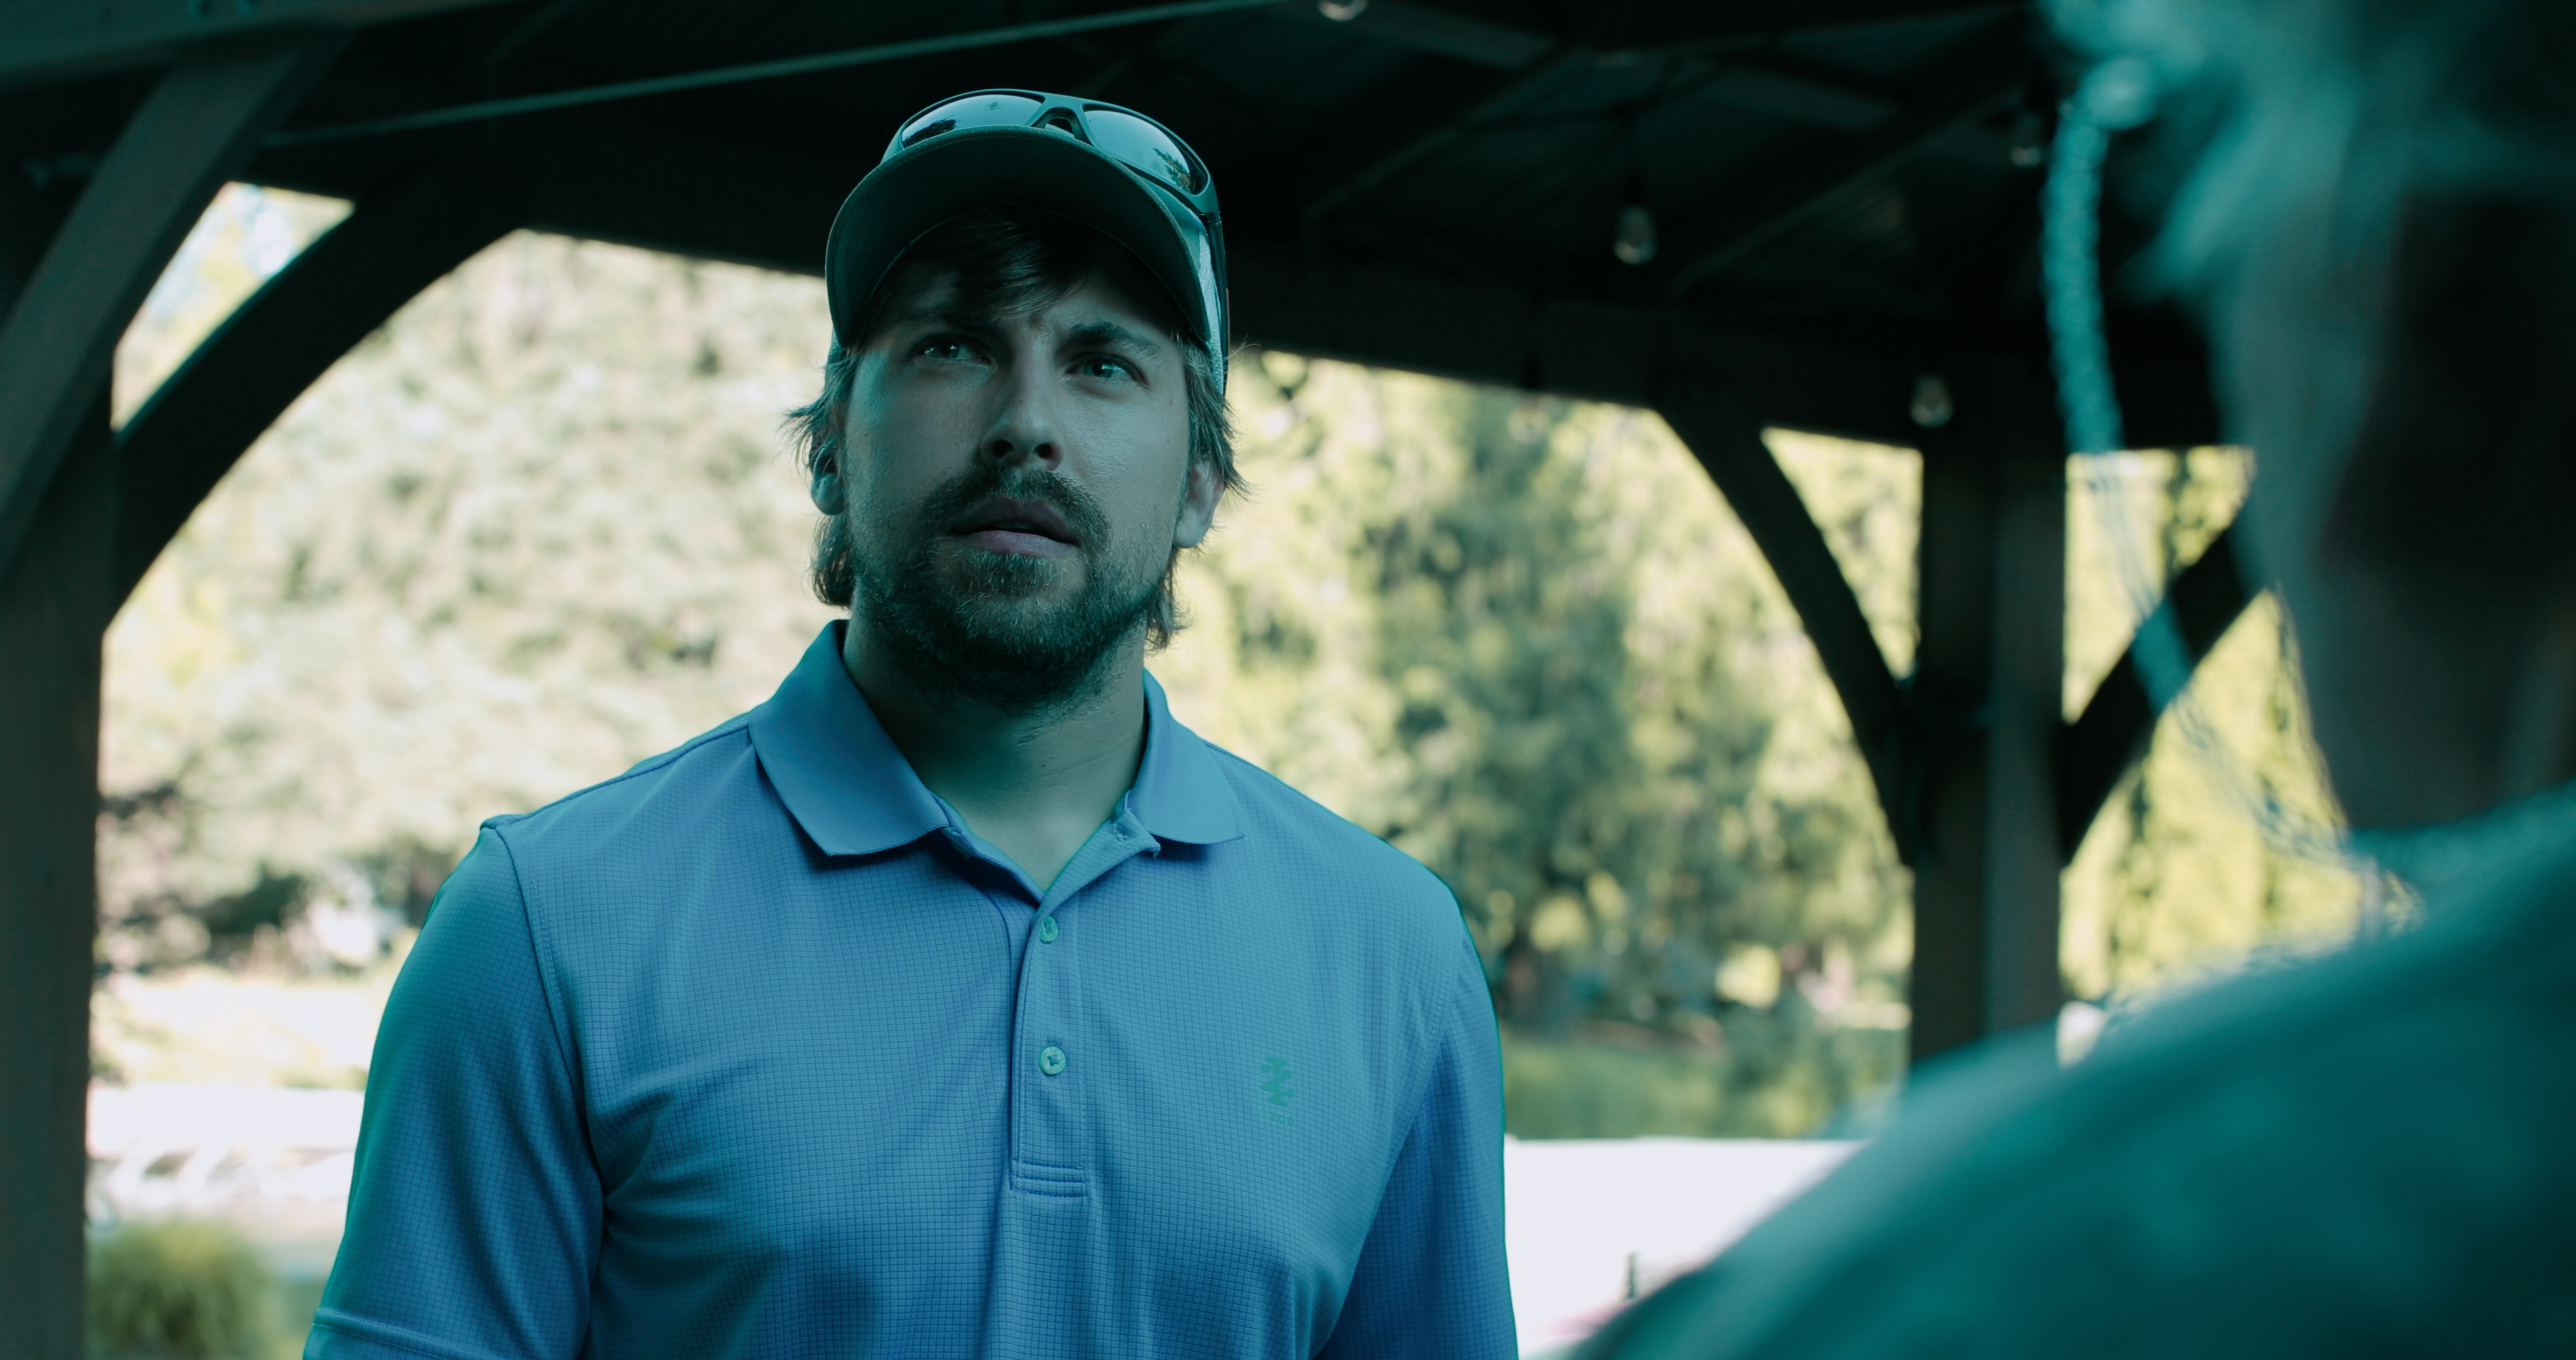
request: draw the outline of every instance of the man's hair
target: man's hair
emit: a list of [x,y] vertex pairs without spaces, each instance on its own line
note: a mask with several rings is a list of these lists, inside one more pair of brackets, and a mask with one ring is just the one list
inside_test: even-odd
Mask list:
[[[1124,250],[1095,228],[1061,215],[1002,203],[953,218],[917,240],[890,271],[860,314],[857,335],[835,338],[824,365],[822,389],[814,400],[788,413],[785,422],[808,475],[842,472],[843,434],[860,350],[876,334],[889,308],[911,289],[943,274],[953,275],[959,309],[1008,315],[1040,310],[1070,293],[1099,272],[1108,252]],[[1224,495],[1244,486],[1235,462],[1229,413],[1207,338],[1196,334],[1158,289],[1135,301],[1154,310],[1181,344],[1190,466],[1211,468]],[[847,522],[852,506],[844,504],[819,527],[810,575],[816,594],[825,604],[848,608],[854,599],[855,567]],[[1175,593],[1178,552],[1158,585],[1147,619],[1149,644],[1159,649],[1185,624]]]
[[2576,428],[2557,389],[2576,350],[2576,10],[2562,0],[2056,0],[2058,28],[2081,48],[2145,56],[2167,90],[2161,134],[2197,163],[2179,188],[2151,263],[2155,278],[2199,306],[2213,334],[2238,354],[2232,396],[2261,456],[2266,437],[2343,457],[2329,520],[2329,542],[2411,572],[2513,592],[2576,569],[2576,541],[2563,524],[2576,493]]

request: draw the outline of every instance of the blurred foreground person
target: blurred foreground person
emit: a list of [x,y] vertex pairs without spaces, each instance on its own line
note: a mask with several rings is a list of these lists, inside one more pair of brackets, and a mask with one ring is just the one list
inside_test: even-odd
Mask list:
[[1482,970],[1450,893],[1420,865],[1176,724],[1142,661],[1177,625],[1172,573],[1235,481],[1225,412],[1225,260],[1207,168],[1167,130],[1127,110],[1058,96],[986,90],[911,118],[835,221],[825,264],[835,334],[821,395],[795,417],[822,526],[813,580],[850,618],[826,628],[769,703],[621,776],[528,815],[495,818],[444,889],[392,995],[374,1058],[347,1231],[306,1353],[318,1360],[793,1357],[1502,1357],[1514,1341],[1502,1245],[1500,1055]]
[[2576,797],[2576,403],[2576,7],[2559,0],[2115,0],[2056,19],[2089,57],[2137,57],[2208,148],[2172,210],[2161,247],[2168,278],[2201,308],[2232,437],[2254,449],[2259,471],[2244,523],[2258,582],[2279,590],[2295,623],[2316,732],[2358,844],[2423,891],[2421,928],[2311,964],[2223,985],[2150,1011],[2062,1074],[2041,1042],[2012,1043],[1923,1084],[1894,1129],[1815,1192],[1615,1324],[1590,1353],[1635,1360],[1671,1357],[2571,1355],[2576,1342]]

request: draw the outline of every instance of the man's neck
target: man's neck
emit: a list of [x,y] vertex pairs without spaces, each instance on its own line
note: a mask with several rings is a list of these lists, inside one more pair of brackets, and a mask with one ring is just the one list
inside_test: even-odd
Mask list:
[[855,623],[844,632],[842,662],[887,734],[928,788],[949,803],[980,838],[1011,858],[1042,891],[1048,888],[1132,785],[1144,751],[1145,729],[1141,638],[1123,644],[1077,701],[1027,710],[997,707],[968,697],[930,692],[867,642]]

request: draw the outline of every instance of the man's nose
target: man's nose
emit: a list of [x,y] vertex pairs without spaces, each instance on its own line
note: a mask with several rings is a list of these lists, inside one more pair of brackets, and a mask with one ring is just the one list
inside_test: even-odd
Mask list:
[[1058,394],[1045,365],[1026,356],[1017,356],[1020,361],[1011,364],[1003,380],[1001,403],[982,443],[982,456],[1006,465],[1025,459],[1052,467],[1062,460],[1062,437],[1055,402]]

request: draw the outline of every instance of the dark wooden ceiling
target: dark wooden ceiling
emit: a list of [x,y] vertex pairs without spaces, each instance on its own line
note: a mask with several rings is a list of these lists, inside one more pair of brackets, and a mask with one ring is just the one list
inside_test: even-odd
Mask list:
[[[247,171],[262,182],[361,200],[434,167],[498,183],[541,228],[810,273],[832,212],[905,114],[957,90],[1000,84],[1081,93],[1147,110],[1188,137],[1216,171],[1233,258],[1238,340],[1573,394],[1649,404],[1671,382],[1712,376],[1732,383],[1764,419],[1896,440],[1914,434],[1905,410],[1916,377],[1982,351],[2039,352],[2033,257],[2039,170],[2028,153],[2057,98],[2058,81],[2024,6],[1939,0],[1372,0],[1346,21],[1305,0],[1017,41],[978,41],[1018,27],[1117,14],[1110,0],[981,0],[922,6],[823,0],[523,0],[471,5],[364,25]],[[104,147],[150,71],[0,72],[0,152],[36,181]],[[2141,435],[2178,440],[2212,435],[2197,346],[2169,316],[2119,316],[2113,336]],[[563,108],[348,135],[351,126],[503,100],[921,40],[967,43],[952,50]],[[1613,256],[1613,224],[1632,200],[1652,210],[1660,249],[1642,265]]]

